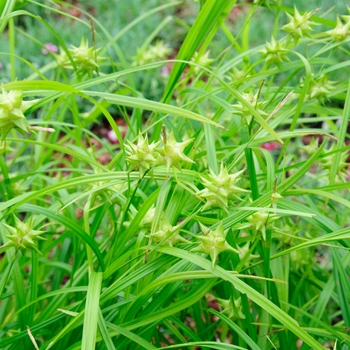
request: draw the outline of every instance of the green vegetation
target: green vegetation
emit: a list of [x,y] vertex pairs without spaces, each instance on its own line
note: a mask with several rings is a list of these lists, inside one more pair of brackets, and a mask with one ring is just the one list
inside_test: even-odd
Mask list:
[[344,3],[324,2],[324,7],[316,10],[316,2],[211,0],[162,2],[133,0],[76,2],[54,1],[41,2],[6,0],[2,6],[1,35],[0,154],[0,349],[299,349],[349,349],[350,345],[350,252],[350,207],[348,163],[350,103],[349,63],[350,14]]

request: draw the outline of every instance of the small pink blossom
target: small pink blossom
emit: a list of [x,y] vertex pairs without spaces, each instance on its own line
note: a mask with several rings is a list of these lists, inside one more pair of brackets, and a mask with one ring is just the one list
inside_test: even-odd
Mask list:
[[107,139],[112,143],[118,143],[118,139],[114,131],[115,130],[109,130],[107,133]]
[[165,66],[163,66],[160,73],[162,77],[166,77],[165,78],[169,77],[170,73],[170,71],[169,67]]
[[58,47],[55,45],[51,43],[46,43],[45,46],[45,48],[41,49],[41,52],[45,55],[46,55],[50,52],[53,53],[57,53],[58,51]]
[[280,144],[277,142],[266,142],[261,145],[261,147],[269,151],[272,151],[280,148]]

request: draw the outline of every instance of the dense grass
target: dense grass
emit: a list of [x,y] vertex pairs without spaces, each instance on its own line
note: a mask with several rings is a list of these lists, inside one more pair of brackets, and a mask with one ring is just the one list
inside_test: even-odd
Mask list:
[[[5,349],[199,349],[348,349],[350,320],[349,243],[348,125],[350,113],[349,50],[350,22],[346,16],[337,22],[337,15],[348,15],[345,4],[325,2],[326,8],[314,13],[313,2],[299,4],[300,15],[288,1],[263,1],[247,4],[229,0],[165,3],[149,0],[140,8],[139,1],[116,1],[107,8],[106,2],[83,2],[87,9],[94,8],[94,14],[73,18],[70,5],[56,1],[39,4],[29,0],[22,9],[15,9],[15,1],[8,0],[2,14],[3,93],[0,102],[0,170],[0,241],[0,348]],[[60,46],[60,53],[38,54],[48,42]],[[287,24],[293,19],[299,21],[295,27]]]

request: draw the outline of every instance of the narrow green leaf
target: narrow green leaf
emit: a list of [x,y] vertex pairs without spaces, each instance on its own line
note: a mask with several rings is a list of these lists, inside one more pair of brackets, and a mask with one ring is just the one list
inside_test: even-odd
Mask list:
[[208,167],[216,174],[218,174],[218,168],[215,143],[214,136],[214,135],[212,131],[212,127],[208,124],[204,124],[204,129],[206,148],[208,160]]
[[[332,257],[334,269],[334,274],[336,289],[339,299],[339,304],[342,311],[342,318],[343,316],[345,326],[350,327],[350,307],[349,309],[350,301],[350,289],[349,276],[346,271],[346,266],[342,265],[340,253],[333,248],[332,251]],[[349,236],[348,240],[350,238],[350,234]],[[346,253],[349,255],[349,252]]]
[[[225,18],[222,14],[228,15],[229,11],[235,4],[236,0],[207,0],[205,3],[182,44],[177,56],[177,60],[189,61],[205,38],[206,38],[213,28],[218,29]],[[176,62],[173,67],[164,92],[162,100],[165,102],[169,102],[176,85],[182,73],[187,65],[183,62]]]
[[84,323],[83,327],[82,344],[82,349],[87,350],[94,350],[96,346],[96,336],[98,320],[99,308],[99,302],[101,286],[103,276],[102,272],[97,272],[91,271],[90,274],[89,282],[86,301],[85,308]]
[[[277,192],[283,195],[285,191],[286,191],[296,183],[307,171],[318,158],[320,154],[321,154],[326,143],[325,140],[320,146],[318,150],[304,163],[301,166],[296,172],[283,183],[277,187]],[[229,228],[238,223],[255,212],[255,210],[250,210],[252,211],[248,211],[240,213],[235,212],[224,219],[224,228]],[[264,207],[271,203],[271,193],[267,193],[256,200],[250,205],[253,207]],[[213,227],[217,227],[214,224]]]
[[[350,80],[349,78],[348,85],[347,93],[346,97],[342,117],[340,129],[338,135],[338,140],[336,145],[336,149],[337,149],[341,148],[344,144],[350,117]],[[334,158],[333,165],[330,170],[330,184],[334,184],[336,177],[336,175],[340,173],[339,165],[341,158],[341,153],[337,151]]]
[[142,109],[160,113],[176,115],[185,118],[198,121],[203,123],[207,123],[213,125],[217,127],[224,128],[221,125],[209,119],[191,111],[175,106],[145,99],[115,94],[101,92],[89,91],[85,90],[81,92],[89,96],[96,96],[102,98],[111,103],[123,106]]
[[317,189],[308,189],[302,188],[304,189],[293,189],[286,191],[285,195],[293,195],[291,196],[299,195],[312,194],[318,196],[319,196],[333,200],[345,206],[346,207],[350,208],[350,201],[330,192]]
[[10,258],[10,259],[9,263],[7,263],[5,271],[3,271],[0,280],[0,298],[2,298],[3,292],[12,270],[15,264],[17,264],[19,259],[20,259],[21,255],[21,254],[16,253],[18,254],[13,254],[11,258],[8,256],[6,257],[9,258]]
[[328,242],[346,240],[350,239],[350,229],[348,228],[342,230],[324,235],[302,243],[298,245],[297,245],[271,256],[271,260],[290,253],[291,252],[315,246],[324,244]]
[[248,334],[243,330],[235,323],[230,319],[221,313],[216,311],[216,310],[211,309],[207,310],[211,313],[212,313],[221,319],[235,332],[243,339],[252,350],[260,350],[260,349],[256,343],[250,338]]
[[102,255],[97,245],[93,239],[76,223],[70,219],[62,215],[58,215],[50,210],[34,205],[30,204],[26,204],[21,207],[22,210],[28,212],[41,214],[54,220],[59,222],[69,229],[75,234],[79,236],[92,250],[95,253],[103,271],[105,270],[105,266]]
[[1,34],[6,27],[8,20],[9,19],[7,15],[9,15],[13,10],[16,4],[16,0],[3,0],[2,2],[1,0],[0,6],[1,16],[0,33]]
[[220,343],[212,341],[200,341],[196,342],[189,342],[181,344],[177,344],[164,347],[158,349],[170,349],[196,347],[201,347],[201,349],[208,347],[211,349],[222,350],[230,350],[235,349],[242,350],[246,350],[246,349],[239,346],[234,345],[225,343]]
[[168,196],[170,190],[172,185],[172,181],[167,181],[163,183],[163,184],[160,188],[155,207],[154,217],[151,224],[151,232],[153,233],[157,231],[158,230],[162,215],[165,210],[166,203]]
[[206,294],[209,289],[213,287],[217,279],[211,280],[200,282],[197,287],[193,288],[188,292],[187,291],[186,296],[178,300],[178,301],[163,309],[161,309],[151,314],[140,317],[134,320],[121,325],[124,328],[130,330],[145,326],[153,323],[158,325],[160,321],[190,307],[192,305],[197,302]]
[[108,322],[107,325],[109,328],[116,331],[122,335],[128,338],[139,345],[143,348],[148,350],[152,350],[157,349],[156,347],[151,344],[147,341],[136,334],[121,327],[114,324]]
[[174,247],[159,247],[157,251],[184,259],[193,263],[212,273],[223,280],[231,282],[234,287],[240,292],[247,295],[250,299],[261,307],[280,322],[288,329],[310,346],[317,350],[324,350],[323,346],[302,329],[295,320],[274,304],[264,296],[241,280],[229,273],[229,272],[218,266],[212,267],[212,264],[209,260],[202,257]]
[[108,350],[116,350],[112,339],[109,333],[106,322],[100,309],[99,308],[98,319],[98,324],[101,335],[107,349]]

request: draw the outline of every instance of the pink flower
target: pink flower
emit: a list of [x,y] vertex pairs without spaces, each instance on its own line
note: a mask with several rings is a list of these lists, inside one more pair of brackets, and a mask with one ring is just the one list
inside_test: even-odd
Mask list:
[[45,46],[45,48],[41,49],[41,52],[45,55],[46,55],[50,52],[53,53],[57,53],[58,51],[58,47],[55,45],[51,43],[46,43]]
[[272,151],[280,148],[280,144],[277,142],[266,142],[261,145],[261,147],[269,151]]
[[114,131],[115,130],[109,130],[107,133],[107,138],[110,142],[114,144],[117,143],[118,143],[118,139]]
[[170,73],[170,69],[166,66],[163,66],[160,73],[162,77],[166,77],[165,78],[169,77]]

